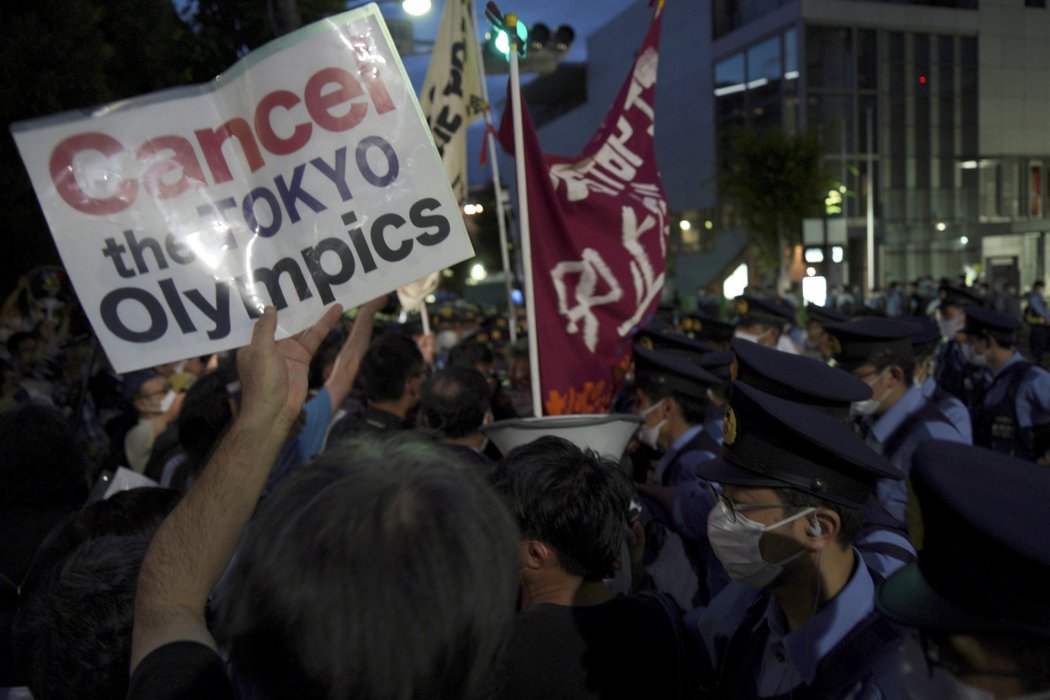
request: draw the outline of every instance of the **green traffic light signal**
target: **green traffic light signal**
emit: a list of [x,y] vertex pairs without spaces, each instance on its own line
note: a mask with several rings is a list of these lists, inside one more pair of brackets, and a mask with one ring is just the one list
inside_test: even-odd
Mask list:
[[[508,61],[511,48],[508,34],[505,29],[500,29],[495,37],[494,44],[496,50],[504,56]],[[525,24],[519,19],[516,26],[519,40],[519,55],[524,56],[528,37],[528,30]]]

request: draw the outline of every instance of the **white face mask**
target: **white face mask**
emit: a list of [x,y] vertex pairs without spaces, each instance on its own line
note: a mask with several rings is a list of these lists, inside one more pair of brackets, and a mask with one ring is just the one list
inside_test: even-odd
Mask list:
[[[852,402],[850,409],[850,415],[854,417],[865,417],[875,415],[878,411],[882,402],[889,390],[888,389],[879,396],[860,401]],[[876,382],[882,378],[889,369],[888,367],[877,375]]]
[[184,360],[179,362],[175,365],[173,370],[173,374],[180,374],[184,372],[187,364],[187,360]]
[[[658,440],[660,431],[667,421],[664,419],[654,426],[648,426],[644,424],[638,429],[638,439],[642,444],[654,449],[658,449]],[[651,413],[663,404],[665,400],[661,399],[660,401],[641,412],[639,415],[643,420]]]
[[978,354],[974,349],[972,343],[964,343],[962,346],[963,355],[966,361],[971,365],[975,367],[987,367],[987,354]]
[[168,391],[160,401],[155,410],[158,413],[165,413],[171,408],[177,396],[176,392],[172,389],[169,389]]
[[709,540],[716,555],[732,579],[756,588],[764,588],[773,582],[782,572],[785,565],[803,555],[804,549],[777,563],[766,562],[761,555],[760,544],[763,534],[776,529],[816,511],[816,508],[808,508],[774,524],[766,526],[751,520],[737,512],[735,523],[728,508],[720,504],[709,512],[707,528]]
[[450,349],[455,346],[458,341],[458,337],[456,331],[452,330],[444,330],[439,332],[437,338],[437,343],[440,348],[446,350]]
[[938,323],[941,333],[945,337],[950,340],[954,338],[957,334],[963,330],[964,324],[964,320],[960,318],[954,319],[940,319]]

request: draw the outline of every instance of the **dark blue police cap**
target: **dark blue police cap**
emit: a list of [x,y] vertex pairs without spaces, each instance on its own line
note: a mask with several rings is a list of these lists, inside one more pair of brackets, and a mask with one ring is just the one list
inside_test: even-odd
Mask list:
[[910,477],[921,508],[925,542],[917,561],[898,571],[878,589],[877,606],[894,620],[920,628],[952,632],[1031,633],[1050,638],[1050,596],[1046,590],[1050,575],[1050,510],[1045,502],[1050,491],[1050,469],[988,449],[944,441],[927,441],[917,448]]
[[721,483],[748,487],[791,488],[849,507],[862,508],[872,496],[877,479],[901,479],[904,475],[862,441],[855,432],[835,418],[807,406],[775,397],[739,382],[734,382],[723,426],[724,439],[722,456],[698,466],[697,473],[701,478]]
[[636,332],[634,340],[635,347],[640,347],[651,350],[676,350],[697,355],[712,352],[714,348],[680,333],[668,329],[662,330],[656,330],[649,327],[643,327]]
[[635,372],[635,384],[644,390],[659,389],[679,393],[699,399],[705,399],[709,388],[719,385],[720,381],[717,377],[702,368],[690,359],[671,351],[652,350],[637,345],[634,350]]
[[868,363],[875,354],[887,353],[898,359],[913,359],[912,338],[917,329],[916,325],[910,322],[884,318],[867,318],[839,324],[828,325],[824,330],[830,335],[832,354],[838,366],[848,372]]
[[741,296],[735,302],[735,312],[738,318],[736,325],[746,325],[750,323],[763,323],[779,327],[787,323],[796,323],[794,308],[789,307],[786,303],[771,299],[767,299],[749,296]]
[[967,314],[969,311],[969,307],[979,307],[985,305],[985,300],[972,289],[964,287],[944,284],[940,287],[938,293],[940,300],[940,308],[943,309],[948,306],[954,305],[966,308]]
[[1018,320],[1012,319],[992,309],[973,307],[966,310],[966,320],[964,332],[968,334],[980,335],[984,334],[1003,335],[1010,335],[1016,332],[1021,328],[1021,324]]
[[815,322],[822,325],[845,322],[849,320],[848,316],[833,309],[811,303],[808,303],[805,308],[808,321]]
[[694,311],[687,314],[681,322],[682,332],[692,333],[694,338],[702,341],[721,342],[726,342],[732,339],[734,334],[734,328],[732,324],[709,315]]
[[928,317],[916,317],[907,317],[907,321],[915,326],[915,331],[911,338],[913,349],[917,351],[928,345],[941,342],[942,337],[940,328],[936,321]]
[[705,354],[694,360],[698,365],[712,374],[724,383],[732,380],[732,366],[734,359],[734,354],[730,352],[717,351]]
[[779,398],[808,405],[843,420],[848,418],[851,403],[871,398],[872,388],[864,381],[812,358],[786,353],[755,343],[737,339],[732,342],[731,346],[736,358],[734,378],[743,383]]

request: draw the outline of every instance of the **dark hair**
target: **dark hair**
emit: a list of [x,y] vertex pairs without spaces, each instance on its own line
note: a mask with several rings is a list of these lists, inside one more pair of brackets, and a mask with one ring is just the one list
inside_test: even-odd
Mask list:
[[671,398],[678,404],[681,414],[686,423],[693,425],[703,423],[707,416],[709,402],[705,399],[675,391],[672,386],[653,381],[640,383],[637,388],[641,390],[647,397],[655,403],[662,399]]
[[491,692],[494,666],[504,647],[513,618],[520,565],[517,532],[511,516],[492,489],[474,471],[434,449],[432,443],[400,434],[395,438],[358,438],[342,444],[287,480],[263,504],[247,532],[218,607],[218,633],[226,638],[234,670],[260,699],[299,697],[320,698],[472,699]]
[[54,527],[38,548],[31,569],[27,574],[22,586],[24,593],[31,593],[56,565],[82,544],[93,539],[109,537],[145,536],[150,538],[178,502],[180,493],[172,489],[156,487],[143,487],[118,492],[106,499],[89,504]]
[[42,404],[28,403],[0,413],[0,508],[9,508],[16,505],[41,509],[62,506],[74,507],[82,504],[88,495],[87,474],[82,450],[68,420],[59,410]]
[[863,526],[863,518],[860,510],[825,500],[811,494],[789,488],[778,488],[773,490],[785,506],[803,508],[824,508],[832,510],[839,515],[841,525],[835,541],[844,547],[850,547],[860,533]]
[[872,354],[863,364],[871,364],[877,372],[883,372],[887,367],[895,366],[901,369],[905,385],[910,385],[913,379],[915,366],[915,360],[912,350],[906,353],[898,352],[888,348],[883,348]]
[[999,346],[1005,349],[1011,349],[1015,347],[1017,343],[1018,331],[996,331],[983,328],[980,332],[968,334],[986,341],[993,339],[997,342]]
[[474,368],[479,364],[492,364],[494,360],[491,349],[487,345],[470,338],[455,345],[449,352],[447,366]]
[[309,371],[309,385],[311,389],[319,388],[325,384],[324,373],[325,368],[333,365],[347,337],[341,328],[337,327],[332,329],[323,341],[311,360]]
[[478,432],[490,407],[490,391],[486,379],[476,370],[463,367],[448,367],[434,374],[424,386],[421,401],[421,409],[427,426],[449,438],[461,438]]
[[498,465],[494,479],[497,489],[503,493],[516,517],[524,537],[540,540],[556,549],[561,567],[568,573],[590,581],[601,580],[611,573],[614,560],[620,555],[632,487],[626,477],[615,463],[601,457],[592,450],[583,450],[561,437],[546,436],[512,450]]
[[14,623],[16,666],[25,672],[31,692],[36,700],[105,700],[126,696],[128,688],[132,623],[137,577],[150,540],[148,536],[106,537],[84,542],[48,574],[24,600]]
[[414,340],[408,336],[397,332],[388,332],[375,339],[369,347],[362,361],[359,374],[366,397],[370,402],[383,401],[395,401],[401,398],[408,381],[422,371],[425,362]]
[[236,378],[228,369],[203,375],[197,379],[187,391],[177,422],[179,442],[188,457],[192,472],[199,473],[231,422],[233,417],[228,386]]

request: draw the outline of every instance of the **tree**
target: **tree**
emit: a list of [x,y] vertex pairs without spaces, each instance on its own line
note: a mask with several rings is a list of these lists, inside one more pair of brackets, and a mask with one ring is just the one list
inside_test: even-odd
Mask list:
[[[4,125],[60,112],[91,107],[168,88],[208,81],[225,70],[244,54],[304,22],[309,22],[344,10],[344,0],[199,0],[174,3],[170,0],[5,0],[0,6],[0,118]],[[58,255],[10,132],[0,135],[0,204],[10,249],[18,253],[0,256],[0,289],[5,295],[18,275],[37,265],[58,263]]]
[[785,292],[789,286],[790,251],[801,242],[803,219],[821,216],[824,198],[835,180],[824,167],[822,141],[818,134],[789,135],[777,127],[759,131],[733,127],[726,131],[720,150],[719,169],[719,189],[725,203],[731,206],[733,214],[746,231],[763,267],[778,272],[778,291]]

